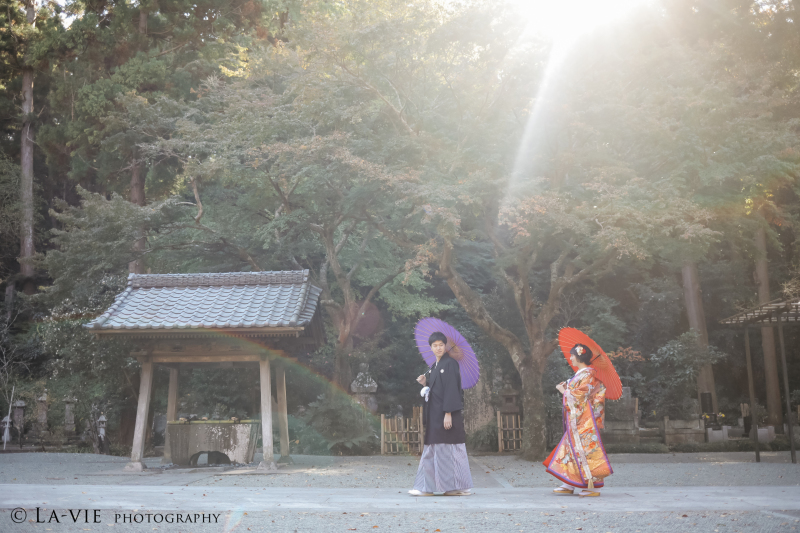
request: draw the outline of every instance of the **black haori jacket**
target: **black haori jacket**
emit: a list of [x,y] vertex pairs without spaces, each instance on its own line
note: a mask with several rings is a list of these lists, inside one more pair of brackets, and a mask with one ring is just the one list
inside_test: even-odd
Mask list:
[[[460,368],[457,361],[445,354],[438,363],[433,364],[426,384],[430,387],[429,402],[424,402],[423,417],[425,428],[425,437],[424,444],[458,444],[465,443],[466,438],[462,411],[463,407],[463,395],[461,384]],[[450,411],[452,419],[452,429],[444,430],[444,414]]]

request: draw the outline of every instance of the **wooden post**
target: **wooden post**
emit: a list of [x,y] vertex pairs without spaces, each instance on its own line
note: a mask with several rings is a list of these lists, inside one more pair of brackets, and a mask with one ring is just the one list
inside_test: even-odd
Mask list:
[[381,426],[380,430],[381,446],[380,451],[381,449],[381,455],[385,455],[385,415],[381,413]]
[[745,326],[745,349],[748,377],[748,381],[750,401],[749,414],[751,418],[751,435],[748,436],[755,441],[755,452],[756,462],[760,462],[760,455],[758,435],[758,421],[756,415],[756,409],[753,372],[752,366],[750,346],[749,335],[749,326]]
[[782,313],[778,313],[778,328],[781,356],[783,375],[784,389],[787,412],[787,423],[788,437],[790,444],[790,450],[791,460],[793,464],[797,464],[796,450],[793,435],[793,423],[791,415],[791,392],[789,388],[787,364],[786,361],[785,346],[782,321]]
[[419,450],[420,456],[424,449],[424,436],[423,413],[423,409],[421,406],[418,410],[418,420],[419,442]]
[[277,471],[277,466],[274,460],[273,452],[272,429],[272,407],[271,386],[270,363],[269,359],[261,359],[259,362],[260,376],[261,401],[262,451],[263,449],[263,458],[258,466],[257,470],[262,471]]
[[148,416],[153,375],[153,363],[149,360],[142,362],[142,367],[138,402],[131,456],[131,460],[124,468],[125,471],[141,471],[147,468],[143,461],[144,445],[146,426]]
[[168,464],[172,463],[169,433],[169,422],[177,420],[177,407],[178,385],[178,368],[169,367],[169,382],[166,417],[167,423],[165,433],[164,454],[162,460],[162,464]]
[[276,387],[278,411],[278,419],[280,438],[280,458],[277,463],[286,464],[293,464],[290,454],[290,448],[288,426],[288,411],[286,393],[285,366],[283,362],[276,362]]
[[500,411],[497,411],[497,417],[498,439],[498,450],[499,452],[503,452],[502,425],[501,415]]

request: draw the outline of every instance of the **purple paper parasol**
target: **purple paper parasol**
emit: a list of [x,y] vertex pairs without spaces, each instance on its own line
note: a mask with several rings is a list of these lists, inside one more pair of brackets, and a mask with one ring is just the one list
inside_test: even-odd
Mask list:
[[428,344],[428,340],[431,334],[438,331],[444,334],[448,340],[446,348],[450,356],[459,363],[461,376],[462,388],[467,389],[474,387],[480,378],[480,370],[476,355],[470,345],[456,329],[440,319],[428,317],[419,321],[415,328],[415,340],[422,357],[429,366],[435,362],[436,358]]

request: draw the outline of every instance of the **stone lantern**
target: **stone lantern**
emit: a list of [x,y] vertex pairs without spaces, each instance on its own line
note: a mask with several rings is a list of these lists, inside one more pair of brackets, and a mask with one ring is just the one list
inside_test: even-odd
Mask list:
[[48,396],[46,388],[44,393],[36,399],[37,403],[37,418],[35,428],[35,433],[37,437],[44,438],[49,435],[48,426],[48,420],[47,416],[48,408],[47,402]]
[[503,389],[499,393],[501,400],[501,406],[499,410],[501,414],[516,414],[520,413],[520,407],[518,403],[519,396],[519,392],[515,390],[511,387],[510,383],[506,383]]
[[4,446],[11,441],[11,436],[10,432],[12,424],[11,418],[9,416],[5,416],[0,424],[0,433],[1,431],[3,436],[2,438]]
[[378,409],[377,400],[375,396],[378,387],[377,383],[370,375],[368,371],[368,366],[365,362],[360,365],[360,370],[354,381],[351,384],[351,391],[356,394],[357,401],[370,411],[372,414],[376,414]]
[[24,432],[25,412],[26,402],[22,400],[18,400],[13,403],[13,407],[12,416],[13,426],[16,427],[21,439]]
[[74,409],[77,399],[68,397],[64,399],[65,407],[65,416],[64,431],[66,436],[70,437],[75,435],[76,431]]
[[98,436],[98,441],[99,449],[100,453],[107,454],[110,452],[108,443],[106,435],[107,418],[102,414],[97,420]]

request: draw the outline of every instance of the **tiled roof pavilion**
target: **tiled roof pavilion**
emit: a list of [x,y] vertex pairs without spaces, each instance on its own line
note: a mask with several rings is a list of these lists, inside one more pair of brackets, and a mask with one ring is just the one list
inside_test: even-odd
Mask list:
[[[146,426],[152,392],[154,365],[167,365],[170,373],[166,415],[168,423],[176,422],[179,367],[186,364],[245,365],[258,367],[260,387],[260,422],[264,457],[256,471],[269,473],[277,469],[273,456],[271,366],[275,360],[276,370],[275,378],[280,441],[281,461],[290,461],[286,396],[285,361],[294,350],[324,343],[324,336],[318,305],[321,289],[311,284],[308,270],[290,271],[230,273],[129,275],[127,286],[107,311],[85,326],[101,337],[121,336],[134,341],[132,354],[142,365],[136,418],[130,461],[124,469],[128,471],[141,471],[147,468],[143,461]],[[162,462],[172,462],[172,445],[168,428]],[[212,451],[221,451],[222,443],[205,445],[216,447]],[[189,445],[179,439],[175,446]]]
[[292,271],[183,274],[130,274],[126,288],[107,311],[85,326],[99,334],[131,334],[136,336],[149,333],[206,333],[210,330],[222,330],[259,336],[298,335],[310,326],[317,310],[321,289],[310,283],[308,270]]

